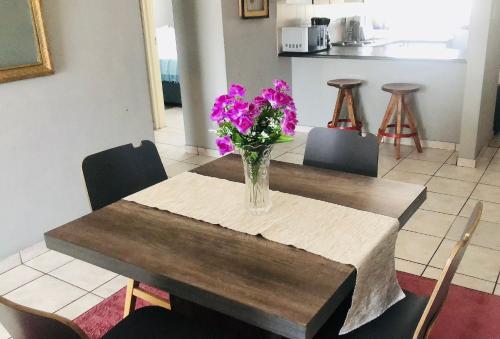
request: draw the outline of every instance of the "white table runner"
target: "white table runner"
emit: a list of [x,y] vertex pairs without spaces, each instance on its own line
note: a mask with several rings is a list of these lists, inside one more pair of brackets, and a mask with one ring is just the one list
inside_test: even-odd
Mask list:
[[357,270],[356,283],[351,307],[340,334],[347,333],[378,317],[391,306],[404,297],[396,277],[394,257],[395,246],[399,225],[396,219],[331,203],[276,191],[270,192],[273,206],[270,212],[262,216],[249,215],[244,205],[245,186],[243,184],[187,172],[148,188],[125,199],[130,201],[221,226],[237,231],[253,235],[261,234],[265,238],[283,244],[290,245],[341,263],[353,265]]

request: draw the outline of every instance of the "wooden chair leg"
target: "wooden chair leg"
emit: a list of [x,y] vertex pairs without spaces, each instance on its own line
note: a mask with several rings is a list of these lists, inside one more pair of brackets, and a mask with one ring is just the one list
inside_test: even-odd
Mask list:
[[[395,104],[396,104],[395,96],[393,95],[392,95],[385,114],[384,116],[381,124],[379,130],[385,131],[389,123],[393,113]],[[383,136],[379,133],[378,132],[377,139],[379,145],[382,140]]]
[[346,90],[347,102],[347,106],[349,119],[351,120],[351,126],[355,128],[359,127],[358,126],[356,114],[354,101],[352,93],[352,89],[348,89]]
[[405,113],[406,111],[408,123],[413,134],[415,132],[414,141],[418,152],[421,153],[423,152],[417,129],[417,124],[412,111],[408,102],[407,97],[403,102]]
[[126,295],[125,299],[124,312],[124,318],[128,316],[135,308],[137,298],[134,294],[134,289],[138,288],[139,284],[140,283],[132,279],[129,279],[127,283]]
[[333,114],[332,121],[332,125],[335,127],[337,127],[338,121],[340,118],[341,111],[345,95],[345,90],[343,89],[339,89],[339,91],[337,97],[336,103]]
[[400,150],[401,140],[399,136],[402,132],[402,123],[403,103],[403,95],[398,95],[397,102],[397,117],[396,130],[396,134],[394,142],[396,149],[396,159],[399,160],[401,156],[400,154],[401,154]]

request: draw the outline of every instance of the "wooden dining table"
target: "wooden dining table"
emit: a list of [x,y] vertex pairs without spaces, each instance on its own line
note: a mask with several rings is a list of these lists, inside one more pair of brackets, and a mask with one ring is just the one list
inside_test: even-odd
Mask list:
[[[123,200],[110,205],[50,231],[45,234],[46,243],[49,248],[164,290],[177,297],[275,334],[289,338],[312,338],[344,300],[352,293],[355,283],[355,269],[351,266],[332,261],[296,248],[269,241],[259,236],[247,235],[201,221]],[[281,162],[273,161],[270,167],[270,189],[333,203],[396,218],[401,228],[426,199],[426,188],[422,186]],[[242,160],[238,155],[228,155],[197,168],[191,172],[244,183]]]

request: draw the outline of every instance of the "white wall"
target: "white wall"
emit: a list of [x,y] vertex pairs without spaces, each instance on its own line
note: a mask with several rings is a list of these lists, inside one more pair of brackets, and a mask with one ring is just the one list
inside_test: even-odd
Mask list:
[[141,19],[138,0],[45,0],[43,4],[46,26],[56,74],[51,76],[0,84],[0,172],[0,259],[40,240],[44,232],[88,213],[90,208],[81,169],[81,162],[86,155],[119,145],[144,139],[153,140],[153,132]]
[[460,62],[438,61],[373,60],[365,59],[303,58],[293,58],[292,67],[292,72],[294,95],[298,110],[299,124],[307,126],[325,126],[331,118],[338,90],[325,84],[328,80],[339,78],[355,78],[364,80],[363,84],[355,94],[359,113],[369,132],[376,134],[390,99],[390,94],[381,90],[381,86],[385,83],[396,82],[407,82],[421,84],[421,90],[415,94],[412,105],[419,126],[419,130],[422,139],[445,142],[458,143],[460,135],[460,125],[462,110],[463,85],[466,65]]
[[173,26],[174,21],[173,16],[172,0],[154,0],[154,8],[155,18],[156,28],[164,26],[174,27]]
[[213,127],[209,117],[215,97],[223,93],[227,90],[226,64],[223,33],[221,0],[172,0],[173,6],[179,68],[183,107],[183,111],[187,145],[208,148],[215,148],[215,134],[208,131]]
[[270,18],[252,19],[241,20],[238,13],[238,1],[232,1],[222,0],[222,8],[226,62],[228,84],[234,82],[243,84],[248,88],[248,97],[253,97],[259,94],[262,88],[271,86],[271,81],[278,78],[291,82],[291,60],[287,58],[278,58],[277,53],[277,0],[270,0]]

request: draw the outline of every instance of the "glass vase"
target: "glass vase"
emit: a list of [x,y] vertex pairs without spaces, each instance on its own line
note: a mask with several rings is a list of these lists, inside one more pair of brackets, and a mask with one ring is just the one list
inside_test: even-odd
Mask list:
[[241,153],[244,167],[246,188],[245,201],[247,207],[250,213],[254,215],[260,215],[269,211],[272,205],[270,197],[269,182],[269,174],[270,156],[272,148],[272,145],[263,145],[265,146],[251,147],[249,146],[241,150]]

